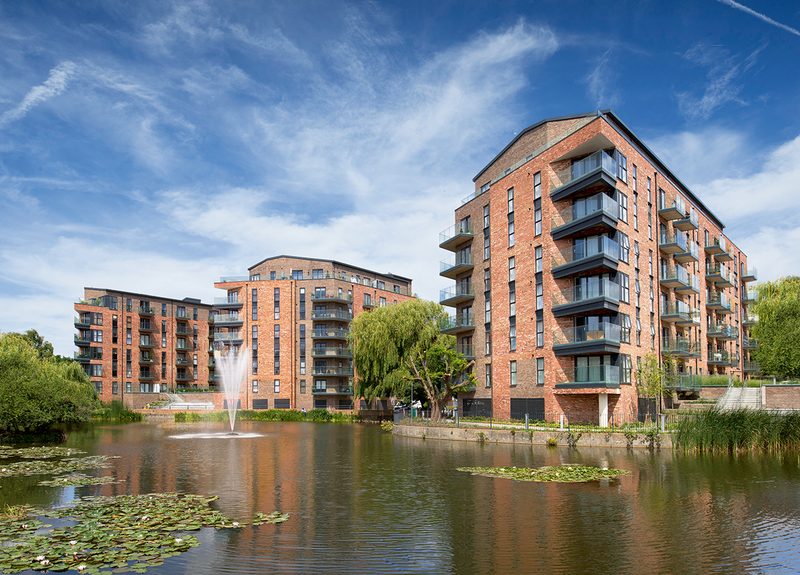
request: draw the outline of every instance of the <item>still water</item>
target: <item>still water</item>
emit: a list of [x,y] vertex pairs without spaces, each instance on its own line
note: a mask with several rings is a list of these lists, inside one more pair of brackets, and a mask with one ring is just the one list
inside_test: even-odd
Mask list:
[[[797,456],[701,456],[611,448],[577,448],[445,442],[394,437],[374,426],[300,423],[238,422],[237,431],[258,435],[244,438],[174,437],[181,435],[226,431],[223,424],[178,424],[170,422],[91,427],[71,434],[67,444],[96,455],[121,455],[110,469],[86,472],[123,478],[126,483],[94,487],[52,488],[35,486],[41,477],[0,479],[0,506],[27,502],[41,507],[57,504],[82,496],[175,491],[220,496],[216,508],[234,519],[248,519],[256,513],[278,511],[292,514],[287,523],[230,530],[202,530],[198,535],[202,545],[147,572],[153,574],[270,573],[422,573],[484,574],[566,573],[800,573],[800,461]],[[627,469],[632,473],[616,480],[577,484],[524,483],[475,476],[455,470],[467,466],[543,466],[565,462]]]

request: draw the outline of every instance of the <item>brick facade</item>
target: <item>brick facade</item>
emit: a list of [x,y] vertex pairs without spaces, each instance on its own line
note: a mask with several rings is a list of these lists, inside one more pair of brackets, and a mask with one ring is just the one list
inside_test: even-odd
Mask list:
[[[521,132],[475,179],[475,194],[455,210],[456,228],[440,235],[440,245],[456,254],[441,264],[441,275],[453,279],[457,285],[441,292],[440,302],[457,308],[455,318],[471,316],[471,323],[451,330],[461,345],[473,345],[479,386],[463,399],[490,401],[496,418],[510,418],[513,400],[538,400],[548,420],[564,413],[594,421],[601,417],[600,405],[607,405],[607,415],[618,421],[637,414],[636,365],[651,350],[672,361],[680,374],[745,373],[756,368],[746,358],[755,343],[747,337],[746,281],[753,281],[745,256],[723,233],[723,225],[610,111],[541,122]],[[601,304],[585,295],[598,286],[620,295]],[[537,377],[537,363],[544,361],[544,378]],[[451,291],[470,295],[451,299]],[[512,349],[512,331],[516,330],[516,349]],[[455,233],[469,224],[471,233]],[[512,365],[516,370],[516,385],[512,384]],[[491,365],[491,387],[486,379]]]

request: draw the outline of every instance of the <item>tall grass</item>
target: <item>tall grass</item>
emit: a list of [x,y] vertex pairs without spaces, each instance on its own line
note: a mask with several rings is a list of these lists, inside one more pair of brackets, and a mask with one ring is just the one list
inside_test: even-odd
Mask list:
[[729,411],[712,409],[698,413],[680,422],[673,440],[676,447],[685,450],[705,452],[727,452],[760,451],[765,452],[796,451],[800,449],[800,413],[779,413],[770,411],[741,409]]
[[93,418],[97,421],[108,421],[121,423],[136,422],[143,421],[144,417],[142,413],[125,408],[121,401],[113,401],[104,405],[94,413]]

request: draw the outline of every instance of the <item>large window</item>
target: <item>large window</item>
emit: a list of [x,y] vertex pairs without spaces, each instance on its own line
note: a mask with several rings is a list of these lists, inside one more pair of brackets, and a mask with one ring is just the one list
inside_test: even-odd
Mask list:
[[543,271],[542,252],[542,246],[537,246],[535,249],[535,273],[539,273]]
[[509,258],[509,282],[511,282],[515,281],[515,256],[514,258],[513,256]]
[[536,358],[537,373],[537,377],[536,381],[537,385],[544,385],[545,381],[545,377],[544,358]]
[[517,361],[510,361],[510,386],[517,386]]
[[490,364],[486,364],[485,369],[485,386],[488,388],[492,386],[492,364],[488,363]]
[[620,192],[619,197],[619,219],[625,223],[628,223],[628,199],[626,195]]

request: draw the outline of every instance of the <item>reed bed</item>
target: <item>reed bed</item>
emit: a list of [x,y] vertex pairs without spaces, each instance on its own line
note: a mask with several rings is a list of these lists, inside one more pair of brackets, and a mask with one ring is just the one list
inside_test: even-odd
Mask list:
[[705,452],[739,452],[748,451],[769,452],[800,451],[800,412],[785,413],[763,410],[742,409],[727,411],[711,409],[699,413],[680,422],[673,440],[675,446],[683,450]]
[[[334,422],[348,422],[359,421],[358,416],[348,413],[332,412],[322,409],[312,409],[306,413],[296,410],[271,409],[267,410],[238,410],[235,418],[240,421],[280,421],[284,422],[295,421]],[[228,411],[212,411],[203,413],[193,412],[176,412],[173,419],[177,422],[223,422],[229,420]]]

